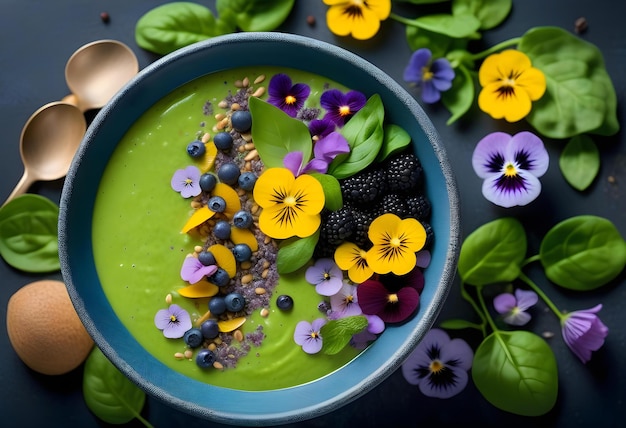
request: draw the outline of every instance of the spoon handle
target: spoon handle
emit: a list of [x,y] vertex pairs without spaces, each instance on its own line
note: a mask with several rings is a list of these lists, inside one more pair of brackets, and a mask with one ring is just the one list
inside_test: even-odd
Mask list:
[[25,170],[24,173],[12,192],[5,201],[2,206],[6,205],[10,201],[16,197],[26,192],[33,183],[36,180],[29,175],[27,170]]

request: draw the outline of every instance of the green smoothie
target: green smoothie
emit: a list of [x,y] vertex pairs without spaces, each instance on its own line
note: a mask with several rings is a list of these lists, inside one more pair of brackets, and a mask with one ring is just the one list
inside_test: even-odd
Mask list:
[[185,149],[187,144],[206,132],[213,133],[211,128],[217,122],[212,114],[205,114],[208,101],[219,113],[218,103],[232,91],[236,91],[235,82],[247,77],[252,81],[258,76],[266,74],[267,78],[260,86],[267,86],[272,75],[280,72],[288,74],[294,82],[306,82],[312,89],[306,106],[318,107],[320,95],[329,85],[345,91],[345,87],[318,76],[299,71],[265,67],[250,67],[212,74],[196,79],[167,95],[141,116],[118,144],[99,185],[93,219],[93,239],[95,262],[103,289],[118,317],[137,341],[153,356],[171,369],[202,382],[228,388],[255,391],[291,387],[316,380],[338,369],[357,356],[359,351],[347,345],[338,355],[307,354],[293,340],[295,325],[302,320],[311,321],[325,316],[317,307],[322,298],[304,278],[302,271],[282,277],[273,295],[286,294],[293,298],[295,305],[291,311],[282,311],[275,306],[275,298],[270,299],[269,315],[261,316],[259,309],[255,310],[242,327],[243,333],[255,332],[260,325],[265,336],[261,346],[252,346],[246,356],[239,359],[235,368],[221,370],[200,368],[192,358],[176,358],[175,354],[184,353],[187,348],[183,339],[166,339],[153,322],[156,311],[169,307],[165,297],[170,294],[173,302],[186,309],[194,321],[206,313],[208,298],[192,299],[180,296],[176,291],[190,284],[181,279],[180,272],[184,257],[194,251],[194,247],[202,244],[194,234],[181,233],[181,229],[193,211],[190,203],[171,188],[170,181],[174,172],[193,163]]

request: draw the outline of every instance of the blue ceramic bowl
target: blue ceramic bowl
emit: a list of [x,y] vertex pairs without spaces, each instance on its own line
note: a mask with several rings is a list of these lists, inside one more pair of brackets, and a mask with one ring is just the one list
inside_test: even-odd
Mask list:
[[[186,47],[164,57],[144,69],[117,94],[96,116],[89,128],[67,176],[60,203],[59,244],[62,273],[77,312],[98,346],[117,368],[149,394],[179,410],[214,421],[235,425],[262,426],[289,423],[320,416],[348,403],[369,391],[395,371],[432,326],[444,303],[454,278],[460,242],[459,199],[455,182],[444,148],[431,122],[414,98],[392,79],[367,61],[341,48],[305,37],[278,33],[240,33],[215,38]],[[179,86],[210,72],[251,65],[271,65],[295,68],[321,75],[371,96],[374,92],[380,95],[390,121],[402,127],[410,134],[424,169],[427,193],[432,205],[431,225],[435,234],[431,265],[425,271],[426,286],[421,297],[419,312],[408,323],[388,328],[368,349],[339,370],[319,380],[291,388],[260,392],[250,392],[220,388],[193,380],[167,368],[137,343],[114,313],[101,287],[94,262],[91,237],[95,192],[106,165],[118,142],[133,123],[158,100]]]

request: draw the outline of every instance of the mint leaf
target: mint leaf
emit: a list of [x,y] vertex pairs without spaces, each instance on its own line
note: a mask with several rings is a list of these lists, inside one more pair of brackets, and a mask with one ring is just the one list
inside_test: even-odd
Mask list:
[[360,332],[367,327],[368,323],[367,318],[362,315],[356,315],[329,321],[321,328],[320,332],[323,342],[322,351],[328,355],[333,355],[341,351],[349,342],[353,335]]

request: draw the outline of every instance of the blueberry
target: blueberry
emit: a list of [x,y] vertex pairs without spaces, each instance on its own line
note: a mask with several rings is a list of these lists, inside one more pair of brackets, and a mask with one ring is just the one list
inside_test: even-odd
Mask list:
[[239,243],[241,244],[237,244],[232,248],[232,252],[234,256],[236,261],[240,262],[249,261],[252,255],[252,252],[250,248],[247,244],[243,243]]
[[209,281],[219,287],[226,286],[230,282],[230,278],[227,272],[222,268],[218,267],[217,271],[212,275],[208,278]]
[[202,348],[204,349],[199,350],[196,356],[196,363],[199,367],[204,368],[212,367],[215,362],[217,360],[216,356],[213,351],[206,348]]
[[215,175],[211,173],[203,173],[200,178],[199,183],[201,190],[205,191],[206,192],[211,192],[215,187],[217,183],[217,179]]
[[212,339],[216,338],[219,334],[219,329],[218,322],[214,319],[208,319],[202,323],[201,327],[200,327],[202,334],[205,339]]
[[198,254],[198,258],[199,262],[205,266],[217,265],[216,264],[216,260],[212,252],[208,251],[202,251]]
[[240,188],[244,190],[249,191],[253,189],[257,179],[257,175],[252,172],[248,171],[240,175],[238,179],[238,184]]
[[208,308],[212,315],[218,316],[226,312],[226,305],[225,300],[223,296],[216,295],[212,297],[208,304]]
[[233,139],[229,132],[218,132],[214,137],[214,143],[216,147],[220,150],[224,150],[224,151],[228,150],[232,147],[233,143]]
[[196,328],[191,328],[184,333],[184,340],[187,345],[193,348],[195,348],[199,346],[203,343],[204,339],[203,335],[200,329]]
[[219,180],[229,185],[233,185],[237,183],[240,175],[240,170],[238,166],[233,162],[227,162],[222,164],[217,172]]
[[238,110],[232,113],[231,119],[231,123],[234,129],[239,132],[245,132],[251,129],[252,121],[252,117],[249,111]]
[[187,149],[188,154],[192,157],[197,158],[202,156],[205,154],[206,150],[204,143],[198,140],[195,140],[188,144]]
[[216,238],[224,240],[229,239],[231,232],[231,226],[228,221],[224,220],[218,220],[213,228],[213,234]]
[[226,202],[222,197],[218,196],[212,196],[208,201],[208,208],[212,211],[219,213],[223,212],[226,208]]
[[293,308],[294,303],[292,297],[291,297],[287,295],[281,295],[277,297],[276,303],[278,308],[282,310],[289,310]]
[[251,226],[253,222],[253,218],[250,212],[244,210],[240,210],[234,214],[232,221],[235,227],[245,229]]
[[237,312],[243,310],[245,304],[245,300],[244,296],[239,293],[233,292],[225,295],[225,301],[227,310],[233,312]]

